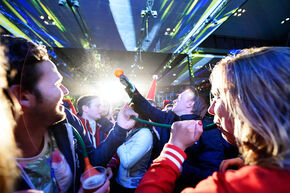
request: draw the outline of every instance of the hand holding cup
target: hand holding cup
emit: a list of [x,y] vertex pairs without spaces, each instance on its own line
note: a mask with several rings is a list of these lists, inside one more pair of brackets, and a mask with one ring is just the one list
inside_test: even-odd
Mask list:
[[93,167],[85,171],[81,176],[81,181],[82,185],[83,193],[93,193],[99,189],[106,183],[107,177],[107,172],[105,168],[100,166],[95,166],[97,167]]

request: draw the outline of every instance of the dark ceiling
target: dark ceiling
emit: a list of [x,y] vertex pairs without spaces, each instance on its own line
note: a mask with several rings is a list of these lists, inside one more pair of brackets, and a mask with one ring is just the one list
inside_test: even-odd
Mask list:
[[215,35],[224,36],[243,38],[247,39],[268,40],[280,43],[285,46],[289,43],[290,21],[283,24],[281,24],[282,21],[290,17],[290,0],[249,0],[241,7],[247,11],[239,17],[233,16],[226,21],[221,27],[214,32]]
[[[122,68],[129,77],[140,84],[144,92],[148,89],[154,73],[160,76],[158,84],[160,88],[177,85],[193,83],[197,84],[206,79],[209,73],[207,69],[208,64],[213,65],[231,50],[254,46],[273,45],[289,46],[290,21],[285,18],[289,18],[290,0],[171,0],[156,1],[152,0],[79,0],[79,8],[72,7],[67,4],[63,6],[58,5],[59,0],[0,0],[0,24],[5,31],[16,36],[22,36],[36,41],[54,49],[50,52],[65,78],[65,82],[74,94],[82,94],[82,88],[87,84],[93,84],[97,82],[105,84],[108,79],[115,79],[112,72],[117,68]],[[157,18],[153,17],[155,11],[157,11]],[[188,58],[190,62],[190,71],[188,69]],[[142,9],[146,16],[141,17]],[[190,77],[191,72],[194,78]]]

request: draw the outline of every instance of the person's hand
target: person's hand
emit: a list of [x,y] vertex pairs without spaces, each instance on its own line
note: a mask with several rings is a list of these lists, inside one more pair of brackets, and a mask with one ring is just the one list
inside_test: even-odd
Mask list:
[[[93,193],[109,193],[110,191],[110,182],[108,178],[105,183],[97,190]],[[84,193],[84,191],[81,187],[78,192],[79,193]]]
[[197,141],[198,141],[203,131],[202,127],[202,123],[199,119],[199,121],[193,120],[188,120],[186,121],[180,121],[174,122],[171,128],[171,135],[169,141],[169,143],[174,145],[178,147],[183,150],[192,145]]
[[136,121],[130,118],[132,116],[138,117],[138,114],[130,107],[129,106],[127,103],[120,111],[118,115],[117,120],[118,125],[124,129],[128,130],[132,128],[133,127],[134,127]]
[[108,178],[105,183],[103,184],[105,185],[103,185],[96,191],[93,193],[109,193],[110,191],[110,182]]
[[243,165],[244,167],[244,162],[242,158],[238,157],[237,158],[227,159],[222,161],[220,165],[220,171],[223,172],[224,172],[232,167],[236,167],[237,169],[242,167]]
[[119,77],[121,83],[124,85],[125,85],[126,88],[125,89],[130,98],[132,98],[134,95],[135,90],[136,90],[133,84],[129,81],[128,77],[123,74]]
[[129,80],[128,77],[123,74],[124,75],[120,75],[119,80],[120,78],[120,82],[124,85],[126,85],[124,86],[132,92],[136,91],[135,90],[135,87],[133,85]]
[[111,167],[107,167],[106,170],[106,175],[108,180],[110,180],[111,179],[113,175],[112,168]]
[[15,192],[13,193],[45,193],[42,191],[30,189],[28,190],[23,190]]

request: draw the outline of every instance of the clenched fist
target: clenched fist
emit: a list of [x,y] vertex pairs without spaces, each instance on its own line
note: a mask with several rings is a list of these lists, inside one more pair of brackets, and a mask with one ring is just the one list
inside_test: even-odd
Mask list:
[[183,150],[192,145],[197,141],[198,141],[203,131],[202,124],[202,123],[199,119],[198,121],[194,120],[185,120],[187,121],[182,121],[174,122],[171,128],[171,135],[169,141],[169,143],[174,145],[178,147]]

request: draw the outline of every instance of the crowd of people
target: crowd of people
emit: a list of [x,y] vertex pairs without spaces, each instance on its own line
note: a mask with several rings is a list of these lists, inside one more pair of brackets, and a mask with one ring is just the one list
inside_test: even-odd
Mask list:
[[[45,47],[22,38],[2,36],[0,54],[0,112],[2,117],[0,159],[0,192],[37,193],[37,192],[52,193],[64,192],[79,193],[84,192],[79,179],[86,168],[85,151],[92,166],[102,166],[106,168],[107,174],[106,181],[95,193],[143,193],[232,192],[269,192],[290,193],[290,187],[287,183],[290,179],[290,126],[289,122],[290,68],[290,48],[269,47],[245,49],[235,56],[228,56],[216,64],[210,76],[212,99],[208,108],[206,101],[192,85],[179,94],[172,104],[168,104],[162,109],[158,108],[154,102],[143,97],[129,80],[121,81],[126,87],[126,91],[131,98],[132,104],[125,104],[114,118],[108,102],[103,102],[97,95],[84,95],[78,98],[75,104],[69,103],[70,109],[65,107],[63,97],[70,92],[62,83],[63,78],[55,65],[50,59]],[[141,118],[148,121],[171,125],[171,128],[160,126],[152,126],[147,123],[136,122],[132,116]],[[204,129],[210,123],[215,123],[216,127]],[[81,149],[84,142],[85,150]]]

